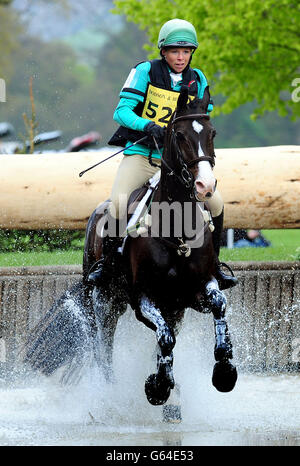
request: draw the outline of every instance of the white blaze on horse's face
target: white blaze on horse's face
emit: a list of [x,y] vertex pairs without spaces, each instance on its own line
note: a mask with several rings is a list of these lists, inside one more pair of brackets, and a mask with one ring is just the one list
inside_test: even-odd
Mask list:
[[[216,182],[211,165],[208,161],[200,161],[198,164],[198,174],[195,180],[195,186],[199,199],[202,200],[212,197],[215,189]],[[204,127],[196,120],[192,122],[192,126],[196,133],[200,134]],[[201,142],[199,138],[198,153],[198,157],[205,156],[201,146]]]

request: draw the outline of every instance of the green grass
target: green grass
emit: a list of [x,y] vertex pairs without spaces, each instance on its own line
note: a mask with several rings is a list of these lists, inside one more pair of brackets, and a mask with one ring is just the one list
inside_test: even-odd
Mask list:
[[[221,248],[220,260],[225,261],[289,261],[300,260],[300,230],[263,230],[264,236],[271,241],[272,246],[267,248],[254,248],[230,249]],[[64,265],[69,265],[82,264],[83,251],[79,250],[70,250],[68,251],[59,250],[52,252],[20,252],[0,253],[0,267],[23,266]]]
[[227,261],[291,261],[300,260],[300,230],[294,229],[289,230],[262,230],[263,235],[271,242],[271,246],[266,248],[237,248],[231,249],[223,248],[221,249],[220,260]]
[[71,265],[82,264],[83,252],[79,250],[75,250],[65,251],[58,250],[51,252],[20,252],[0,253],[0,267],[32,266],[59,265]]

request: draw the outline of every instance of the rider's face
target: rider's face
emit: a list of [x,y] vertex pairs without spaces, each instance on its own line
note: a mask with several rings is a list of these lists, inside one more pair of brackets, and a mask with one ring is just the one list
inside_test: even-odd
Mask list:
[[192,53],[192,49],[190,48],[183,48],[179,47],[177,48],[170,48],[164,49],[163,48],[162,53],[166,60],[169,66],[177,73],[181,73],[185,68],[188,64]]

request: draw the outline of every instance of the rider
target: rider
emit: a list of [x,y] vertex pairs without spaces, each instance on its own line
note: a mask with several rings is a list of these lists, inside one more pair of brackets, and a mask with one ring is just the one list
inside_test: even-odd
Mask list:
[[[114,120],[121,125],[108,144],[125,147],[124,156],[119,166],[111,193],[111,203],[109,215],[117,221],[126,213],[127,201],[132,191],[141,186],[159,170],[161,155],[152,141],[154,136],[160,149],[162,148],[167,120],[175,109],[177,100],[182,84],[189,84],[189,93],[202,99],[207,83],[206,78],[202,71],[190,67],[193,54],[198,46],[197,36],[194,26],[190,23],[181,19],[172,19],[163,25],[159,34],[158,42],[161,58],[140,63],[132,69],[120,93],[120,100],[114,114]],[[216,257],[217,272],[215,277],[218,281],[221,289],[229,288],[237,284],[237,280],[234,276],[225,274],[221,269],[221,265],[218,259],[223,224],[224,208],[220,193],[216,190],[214,194],[207,203],[211,212],[214,226],[213,241]],[[120,238],[105,236],[103,244],[103,259],[96,270],[89,275],[89,280],[94,283],[99,282],[102,272],[103,262],[108,251],[109,261],[113,260],[120,242]],[[148,140],[131,145],[144,136],[148,136]],[[213,106],[212,100],[208,107],[208,112],[212,112]]]

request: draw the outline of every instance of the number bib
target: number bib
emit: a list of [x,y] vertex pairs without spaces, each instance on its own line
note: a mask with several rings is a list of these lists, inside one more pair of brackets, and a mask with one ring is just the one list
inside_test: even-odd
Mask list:
[[[177,101],[179,96],[179,92],[173,91],[168,90],[156,87],[151,84],[149,84],[145,100],[143,111],[141,116],[146,119],[150,120],[161,126],[165,126],[167,125],[172,114],[175,110],[177,105]],[[191,95],[188,98],[193,99],[196,97]]]

